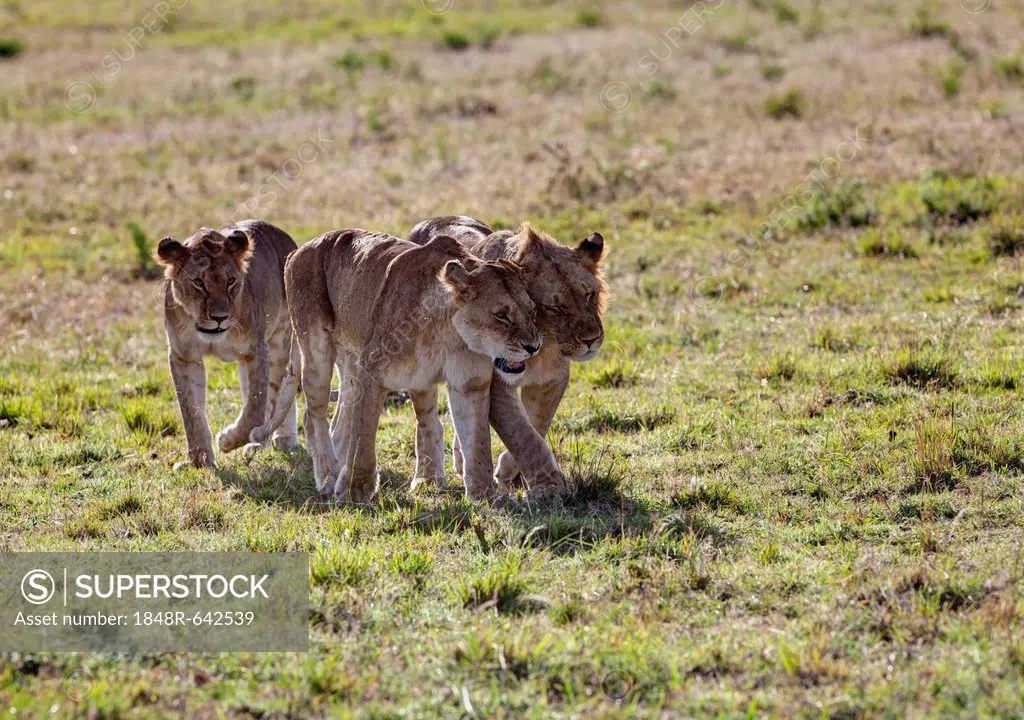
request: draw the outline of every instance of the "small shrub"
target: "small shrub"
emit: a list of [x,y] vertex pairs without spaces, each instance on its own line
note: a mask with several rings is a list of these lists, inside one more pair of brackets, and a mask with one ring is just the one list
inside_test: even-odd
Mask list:
[[864,194],[864,181],[857,179],[844,179],[836,188],[829,188],[821,184],[815,185],[804,208],[804,213],[797,218],[796,227],[803,232],[815,232],[829,227],[846,228],[861,227],[873,224],[877,218],[877,212],[874,206],[866,201]]
[[490,49],[503,33],[502,28],[497,25],[480,26],[476,31],[477,41],[480,46],[485,49]]
[[772,11],[776,21],[782,23],[798,23],[800,16],[798,11],[792,6],[782,0],[776,0],[772,6]]
[[997,59],[996,64],[997,73],[1006,80],[1018,84],[1024,84],[1024,58],[1020,55],[1015,55]]
[[397,63],[388,49],[381,49],[370,52],[369,59],[376,66],[385,71],[391,71],[397,68]]
[[649,83],[648,88],[648,93],[653,97],[671,100],[676,98],[677,94],[675,90],[666,79],[656,78]]
[[442,44],[448,49],[455,51],[461,51],[470,47],[471,43],[469,36],[461,32],[453,30],[446,30],[442,36]]
[[251,101],[255,93],[255,80],[250,77],[235,78],[232,82],[232,88],[239,97],[246,101]]
[[366,61],[364,56],[358,51],[350,49],[345,52],[342,56],[334,60],[334,65],[339,68],[343,69],[350,73],[354,73],[362,70],[365,66]]
[[900,352],[883,366],[883,375],[893,384],[904,384],[923,389],[935,387],[950,388],[957,384],[957,371],[951,360],[937,351],[924,351],[908,348]]
[[578,11],[576,17],[576,22],[578,26],[590,28],[597,27],[604,23],[604,19],[600,10],[593,8],[583,8]]
[[805,102],[802,91],[798,89],[790,89],[780,95],[772,95],[767,98],[765,102],[765,109],[767,114],[774,119],[792,118],[797,119],[803,115]]
[[928,5],[922,5],[917,10],[909,28],[912,34],[921,37],[947,36],[951,31],[949,24],[935,20],[932,16],[932,8]]
[[1024,249],[1024,216],[1009,216],[999,218],[985,233],[986,242],[993,256],[1014,256]]
[[897,230],[887,230],[883,232],[876,230],[870,230],[861,240],[860,244],[861,252],[867,257],[889,257],[910,259],[918,257],[917,249]]
[[767,63],[761,67],[761,74],[764,79],[770,82],[775,82],[781,79],[786,74],[786,69],[782,65],[775,63]]
[[22,52],[24,48],[23,43],[18,39],[6,37],[0,37],[0,58],[13,58]]
[[136,265],[135,272],[136,276],[146,279],[153,279],[160,276],[161,272],[159,267],[153,258],[153,246],[146,234],[138,223],[128,222],[125,226],[129,233],[136,255]]
[[990,182],[984,180],[952,178],[939,175],[935,175],[924,181],[921,188],[921,199],[925,206],[928,218],[934,224],[943,224],[962,225],[976,221],[991,214],[995,208],[994,189]]
[[963,75],[966,70],[966,65],[961,62],[953,62],[949,64],[945,73],[941,79],[941,84],[944,94],[947,99],[951,99],[957,97],[960,93]]
[[372,105],[367,112],[367,124],[370,131],[377,135],[383,134],[388,130],[388,125],[382,114],[382,111],[379,105]]
[[734,53],[742,53],[757,52],[747,34],[736,34],[721,38],[720,42],[722,46],[727,52]]

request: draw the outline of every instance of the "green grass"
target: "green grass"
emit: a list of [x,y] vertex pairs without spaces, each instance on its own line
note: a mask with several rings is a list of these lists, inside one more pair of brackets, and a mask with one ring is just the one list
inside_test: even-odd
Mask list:
[[[770,0],[723,4],[648,77],[637,63],[690,8],[690,3],[460,1],[440,16],[441,3],[188,3],[167,30],[150,37],[87,113],[65,107],[62,88],[120,44],[133,22],[120,5],[43,0],[0,7],[0,35],[19,35],[27,50],[2,62],[0,209],[0,550],[310,552],[309,654],[0,654],[0,712],[6,717],[1018,717],[1023,715],[1024,459],[1021,240],[1024,182],[1014,120],[1024,109],[1009,59],[1019,55],[1021,0],[1002,0],[976,16],[952,5],[842,4],[787,0],[794,22]],[[401,234],[433,212],[466,212],[508,229],[526,218],[569,245],[599,229],[609,244],[604,276],[611,290],[601,356],[573,367],[570,387],[547,435],[570,484],[559,501],[488,506],[467,502],[447,460],[451,487],[409,490],[414,471],[414,414],[408,404],[389,404],[377,440],[383,488],[369,507],[331,506],[318,501],[307,448],[218,457],[218,471],[175,470],[186,444],[167,364],[162,285],[147,262],[155,239],[221,225],[264,185],[277,193],[253,211],[305,241],[332,227],[355,225]],[[208,409],[214,433],[239,412],[237,369],[210,359]],[[601,90],[613,80],[629,85],[634,100],[620,113],[601,106]],[[939,86],[950,61],[967,65],[955,99]],[[472,50],[456,54],[441,40],[446,32],[466,37]],[[764,98],[775,92],[781,121],[772,120]],[[582,20],[581,8],[599,9],[597,28]],[[447,457],[452,421],[442,392]]]
[[20,54],[24,48],[24,44],[19,40],[15,38],[5,37],[0,37],[0,59],[13,58]]
[[791,88],[783,93],[770,95],[765,101],[765,111],[769,117],[776,119],[782,119],[786,118],[797,119],[801,118],[804,112],[806,103],[803,91],[797,88]]

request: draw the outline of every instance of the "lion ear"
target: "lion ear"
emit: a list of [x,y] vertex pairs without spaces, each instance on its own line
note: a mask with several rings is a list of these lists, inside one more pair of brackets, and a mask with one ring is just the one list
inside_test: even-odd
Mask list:
[[589,268],[595,269],[600,262],[604,251],[604,241],[603,237],[600,233],[594,232],[582,241],[576,248],[576,253]]
[[471,300],[475,295],[475,291],[469,271],[458,261],[450,260],[444,266],[439,274],[439,279],[452,293],[457,302],[465,302]]
[[536,232],[528,222],[524,222],[520,226],[517,233],[518,239],[514,261],[523,267],[528,268],[534,265],[539,259],[541,240]]
[[155,260],[160,263],[172,267],[179,267],[189,258],[189,252],[187,248],[171,237],[167,236],[160,241],[156,249],[155,256]]
[[228,254],[232,256],[241,269],[244,271],[251,256],[252,249],[249,237],[244,231],[237,229],[229,234],[225,240],[224,247]]

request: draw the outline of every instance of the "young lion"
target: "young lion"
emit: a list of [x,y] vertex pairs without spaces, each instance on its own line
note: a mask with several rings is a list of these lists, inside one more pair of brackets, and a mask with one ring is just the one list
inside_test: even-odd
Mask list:
[[[599,233],[592,233],[574,249],[563,246],[524,223],[517,232],[505,231],[494,232],[480,220],[465,216],[444,216],[421,222],[411,232],[409,240],[418,244],[428,243],[435,237],[445,235],[454,237],[472,253],[486,260],[509,259],[523,267],[530,296],[538,308],[537,324],[546,341],[539,355],[520,368],[521,402],[514,388],[496,382],[491,389],[490,421],[502,439],[524,415],[541,436],[546,434],[568,385],[570,374],[569,362],[589,361],[598,355],[604,337],[602,319],[604,301],[607,291],[600,274],[600,263],[604,250],[604,239]],[[417,418],[417,479],[443,480],[443,445],[433,445],[419,439],[437,437],[441,431],[436,409],[436,396],[430,392],[411,395]],[[521,465],[528,460],[531,449],[506,442],[509,451],[500,455],[496,477],[503,489],[518,482]],[[557,485],[538,487],[531,483],[531,495],[561,491]],[[461,472],[462,458],[456,437],[455,456],[456,472]],[[430,449],[421,456],[420,447]]]
[[[297,424],[294,400],[296,379],[291,366],[291,329],[285,300],[283,274],[286,258],[297,246],[285,232],[265,222],[248,219],[217,231],[202,227],[182,244],[168,236],[159,242],[155,258],[165,266],[165,325],[168,339],[170,368],[185,429],[188,457],[195,467],[215,467],[214,452],[206,411],[206,378],[203,357],[210,355],[237,362],[243,405],[237,420],[217,433],[218,446],[226,453],[248,443],[262,444],[275,429],[274,445],[283,449],[297,446]],[[275,410],[278,397],[291,406]]]
[[[495,494],[487,417],[489,389],[495,384],[517,382],[516,368],[541,350],[541,338],[533,320],[534,307],[523,284],[520,269],[510,262],[483,262],[471,256],[451,237],[436,237],[423,247],[382,233],[353,229],[328,232],[306,244],[289,258],[284,273],[292,321],[301,352],[301,381],[307,404],[305,423],[318,491],[343,501],[366,502],[378,491],[374,440],[387,389],[432,390],[442,381],[448,381],[453,419],[466,456],[466,495],[473,500]],[[509,440],[535,449],[537,461],[523,468],[528,473],[560,474],[551,453],[540,435],[527,426],[515,428]],[[326,418],[334,364],[342,378],[335,437],[331,437]],[[494,369],[502,382],[491,383]]]

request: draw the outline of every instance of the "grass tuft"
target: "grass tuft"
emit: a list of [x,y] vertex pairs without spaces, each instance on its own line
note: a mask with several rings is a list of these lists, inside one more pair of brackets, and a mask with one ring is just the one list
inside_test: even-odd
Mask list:
[[877,221],[878,213],[874,206],[865,199],[864,184],[863,180],[846,178],[837,187],[831,188],[821,184],[815,185],[801,215],[798,216],[796,226],[798,230],[807,233],[812,233],[829,228],[852,228],[870,225]]
[[471,38],[466,34],[462,32],[454,30],[446,30],[443,34],[441,39],[443,47],[455,51],[461,51],[470,47],[472,43]]
[[958,374],[953,361],[943,354],[933,350],[925,351],[905,348],[883,365],[883,374],[892,384],[905,384],[921,389],[943,388],[948,389],[954,387],[957,383]]
[[581,8],[576,15],[576,23],[581,27],[592,28],[600,26],[604,23],[604,17],[600,10],[595,8]]
[[13,58],[20,54],[24,49],[24,45],[19,39],[8,37],[0,37],[0,58],[4,58],[8,59]]
[[985,230],[984,237],[991,254],[996,257],[1011,257],[1017,255],[1024,247],[1024,216],[1020,215],[999,217],[990,228]]
[[876,229],[871,229],[860,239],[860,252],[867,257],[912,259],[918,257],[918,252],[914,245],[899,230],[891,229],[880,231]]
[[770,95],[765,101],[765,110],[768,116],[775,119],[782,119],[786,118],[797,119],[801,118],[804,113],[805,101],[802,89],[792,88],[783,93]]
[[500,560],[494,568],[483,575],[474,579],[463,581],[456,586],[454,591],[456,597],[463,607],[476,610],[493,609],[502,614],[519,614],[529,610],[531,605],[523,600],[528,588],[523,573],[527,556],[521,552],[515,551],[508,554]]
[[161,276],[161,270],[153,258],[153,244],[139,224],[135,222],[130,221],[125,224],[135,251],[136,259],[135,276],[144,279],[154,279]]

